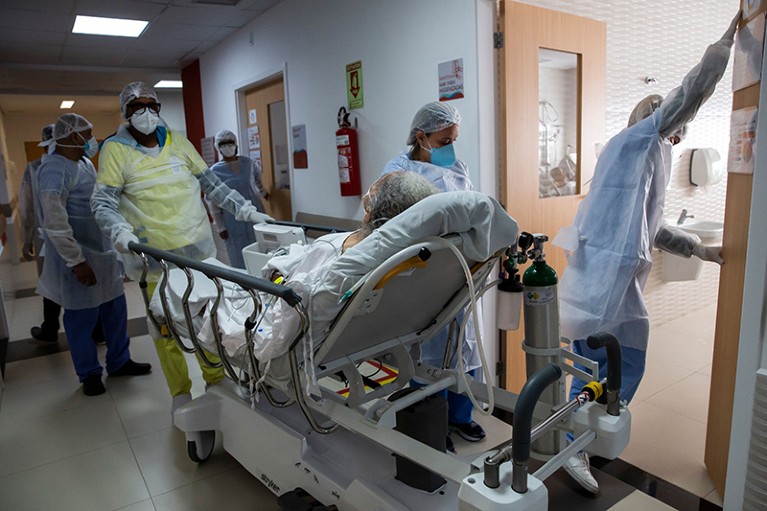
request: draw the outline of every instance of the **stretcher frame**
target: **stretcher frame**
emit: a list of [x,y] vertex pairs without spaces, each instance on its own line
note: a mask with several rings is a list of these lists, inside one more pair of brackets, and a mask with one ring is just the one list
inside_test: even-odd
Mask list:
[[[319,386],[309,388],[300,343],[309,330],[310,322],[300,297],[289,288],[222,267],[205,264],[139,244],[130,247],[146,261],[141,282],[149,319],[160,332],[163,326],[150,310],[145,277],[149,256],[159,261],[163,275],[158,287],[166,317],[170,317],[165,293],[170,263],[185,271],[190,286],[183,298],[188,331],[194,331],[186,302],[193,282],[189,269],[200,271],[215,283],[219,293],[211,309],[217,352],[229,379],[175,411],[173,424],[186,433],[190,458],[198,463],[206,460],[213,448],[216,430],[221,433],[224,449],[278,496],[300,486],[326,505],[334,504],[341,510],[403,510],[420,508],[473,510],[518,509],[522,510],[547,509],[548,495],[543,481],[580,449],[612,460],[627,446],[630,429],[630,415],[623,407],[619,416],[608,415],[603,405],[591,402],[563,412],[540,402],[529,410],[539,427],[526,433],[541,436],[544,426],[575,434],[575,440],[533,474],[527,474],[527,461],[508,463],[495,468],[499,487],[489,487],[483,476],[489,455],[503,451],[502,446],[472,460],[438,451],[395,430],[397,411],[446,388],[465,395],[470,390],[478,401],[489,402],[488,386],[473,380],[466,382],[457,371],[419,363],[419,345],[446,327],[470,301],[468,287],[452,253],[436,240],[423,240],[397,253],[366,275],[329,328],[327,336],[313,354],[317,381],[341,371],[349,381],[349,395],[346,399]],[[302,323],[286,355],[271,363],[289,369],[289,378],[265,378],[251,348],[252,331],[262,310],[258,292],[278,297],[297,310]],[[419,327],[397,331],[382,342],[378,331],[365,332],[366,315],[375,314],[391,289],[405,288],[430,269],[445,286],[439,296],[427,295],[436,305]],[[246,289],[257,306],[244,326],[247,342],[245,365],[230,358],[221,343],[214,314],[222,294],[221,279],[229,280]],[[445,478],[445,486],[433,494],[417,490],[395,479],[392,452]],[[370,392],[366,392],[356,364],[377,356],[398,369],[397,379]],[[499,252],[486,261],[470,262],[475,287],[480,290],[503,253]],[[491,387],[496,408],[514,412],[520,396],[500,388]],[[413,377],[426,385],[392,404],[385,397],[406,385]],[[206,351],[192,333],[187,347],[171,324],[167,329],[187,353]],[[460,248],[460,237],[450,236],[445,239]],[[256,381],[259,392],[267,399],[255,400]],[[363,342],[347,342],[362,335],[366,336]]]

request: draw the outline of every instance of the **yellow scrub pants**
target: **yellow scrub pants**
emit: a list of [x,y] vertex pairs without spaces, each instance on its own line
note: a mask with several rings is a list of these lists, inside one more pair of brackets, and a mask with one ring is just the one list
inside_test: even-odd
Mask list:
[[[184,354],[174,339],[160,336],[154,339],[155,348],[172,397],[183,394],[190,394],[192,383],[188,375],[188,368]],[[204,381],[209,385],[218,384],[225,376],[223,367],[213,368],[206,365],[197,353],[194,353],[201,368]],[[207,351],[206,356],[210,362],[215,363],[220,362],[219,356]],[[157,285],[157,281],[148,283],[148,292],[151,299]]]

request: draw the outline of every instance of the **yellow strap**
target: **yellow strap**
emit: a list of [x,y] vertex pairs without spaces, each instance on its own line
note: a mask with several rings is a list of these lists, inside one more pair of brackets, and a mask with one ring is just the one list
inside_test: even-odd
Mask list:
[[425,268],[429,264],[418,256],[414,256],[409,259],[404,261],[393,268],[374,286],[375,290],[383,288],[387,284],[390,279],[403,272],[412,268]]
[[583,387],[584,391],[587,388],[591,390],[594,394],[594,399],[595,401],[602,395],[603,391],[603,387],[598,381],[592,381],[588,383]]

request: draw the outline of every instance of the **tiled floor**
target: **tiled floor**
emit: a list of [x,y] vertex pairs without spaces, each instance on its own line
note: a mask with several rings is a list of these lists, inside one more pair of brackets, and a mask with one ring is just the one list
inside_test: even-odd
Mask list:
[[[155,371],[146,377],[106,379],[108,393],[95,397],[84,397],[65,351],[8,363],[0,408],[0,509],[27,510],[208,510],[216,507],[229,510],[279,510],[274,496],[217,444],[214,454],[203,464],[194,464],[187,456],[184,435],[171,425],[170,398],[149,336],[133,336],[131,346],[134,359],[153,363]],[[633,417],[632,440],[622,459],[698,496],[720,503],[702,465],[714,314],[708,309],[653,330],[646,378],[632,406]],[[597,498],[585,495],[560,471],[547,481],[551,496],[551,509],[632,510],[673,509],[641,492],[636,491],[604,472],[596,471],[604,492]],[[41,309],[39,296],[10,300],[11,342],[28,342],[29,328],[39,321]],[[130,318],[144,317],[143,303],[136,283],[126,284]],[[477,418],[489,430],[489,445],[509,437],[509,427],[497,420]],[[16,270],[17,289],[33,288],[36,278],[32,263],[23,263]],[[195,396],[203,392],[203,384],[197,364],[189,358]],[[481,449],[482,445],[456,440],[459,456]],[[622,492],[611,500],[610,492],[620,486]]]

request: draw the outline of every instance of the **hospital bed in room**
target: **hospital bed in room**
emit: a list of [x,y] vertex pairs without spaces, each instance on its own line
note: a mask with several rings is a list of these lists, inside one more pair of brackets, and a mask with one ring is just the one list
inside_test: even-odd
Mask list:
[[[499,260],[517,243],[518,227],[495,200],[476,192],[455,192],[429,197],[393,219],[334,261],[327,269],[329,283],[312,296],[278,284],[219,265],[198,262],[136,243],[130,246],[149,266],[159,264],[163,275],[156,291],[162,314],[155,314],[145,293],[149,318],[159,329],[168,317],[168,328],[186,352],[216,352],[229,378],[175,411],[174,425],[186,433],[189,457],[197,463],[209,458],[218,433],[226,451],[278,496],[300,487],[322,503],[343,510],[446,510],[547,509],[548,493],[543,481],[580,449],[613,460],[628,444],[631,415],[613,398],[608,406],[594,401],[601,390],[583,393],[573,401],[552,406],[538,401],[546,388],[564,381],[564,373],[577,371],[563,360],[543,367],[530,378],[519,395],[494,386],[486,368],[484,384],[465,375],[464,371],[420,363],[420,345],[448,326],[458,314],[494,285]],[[469,395],[475,402],[514,413],[512,440],[468,460],[445,451],[446,419],[438,395],[445,389]],[[290,309],[297,325],[288,342],[266,362],[255,357],[253,348],[264,318],[277,302]],[[237,346],[225,343],[219,331],[218,307],[232,295],[225,283],[251,302],[242,330],[244,341]],[[534,440],[551,431],[574,434],[575,440],[531,474],[526,470]],[[596,335],[588,340],[595,348],[607,344],[611,368],[607,388],[615,398],[620,386],[620,349],[610,335]],[[214,290],[203,307],[189,305],[195,285],[212,285]],[[361,368],[373,364],[389,370],[393,377],[371,384]],[[203,320],[211,324],[213,342],[203,342],[196,334]],[[414,390],[406,390],[411,379],[424,385]],[[447,345],[446,359],[461,347]]]

